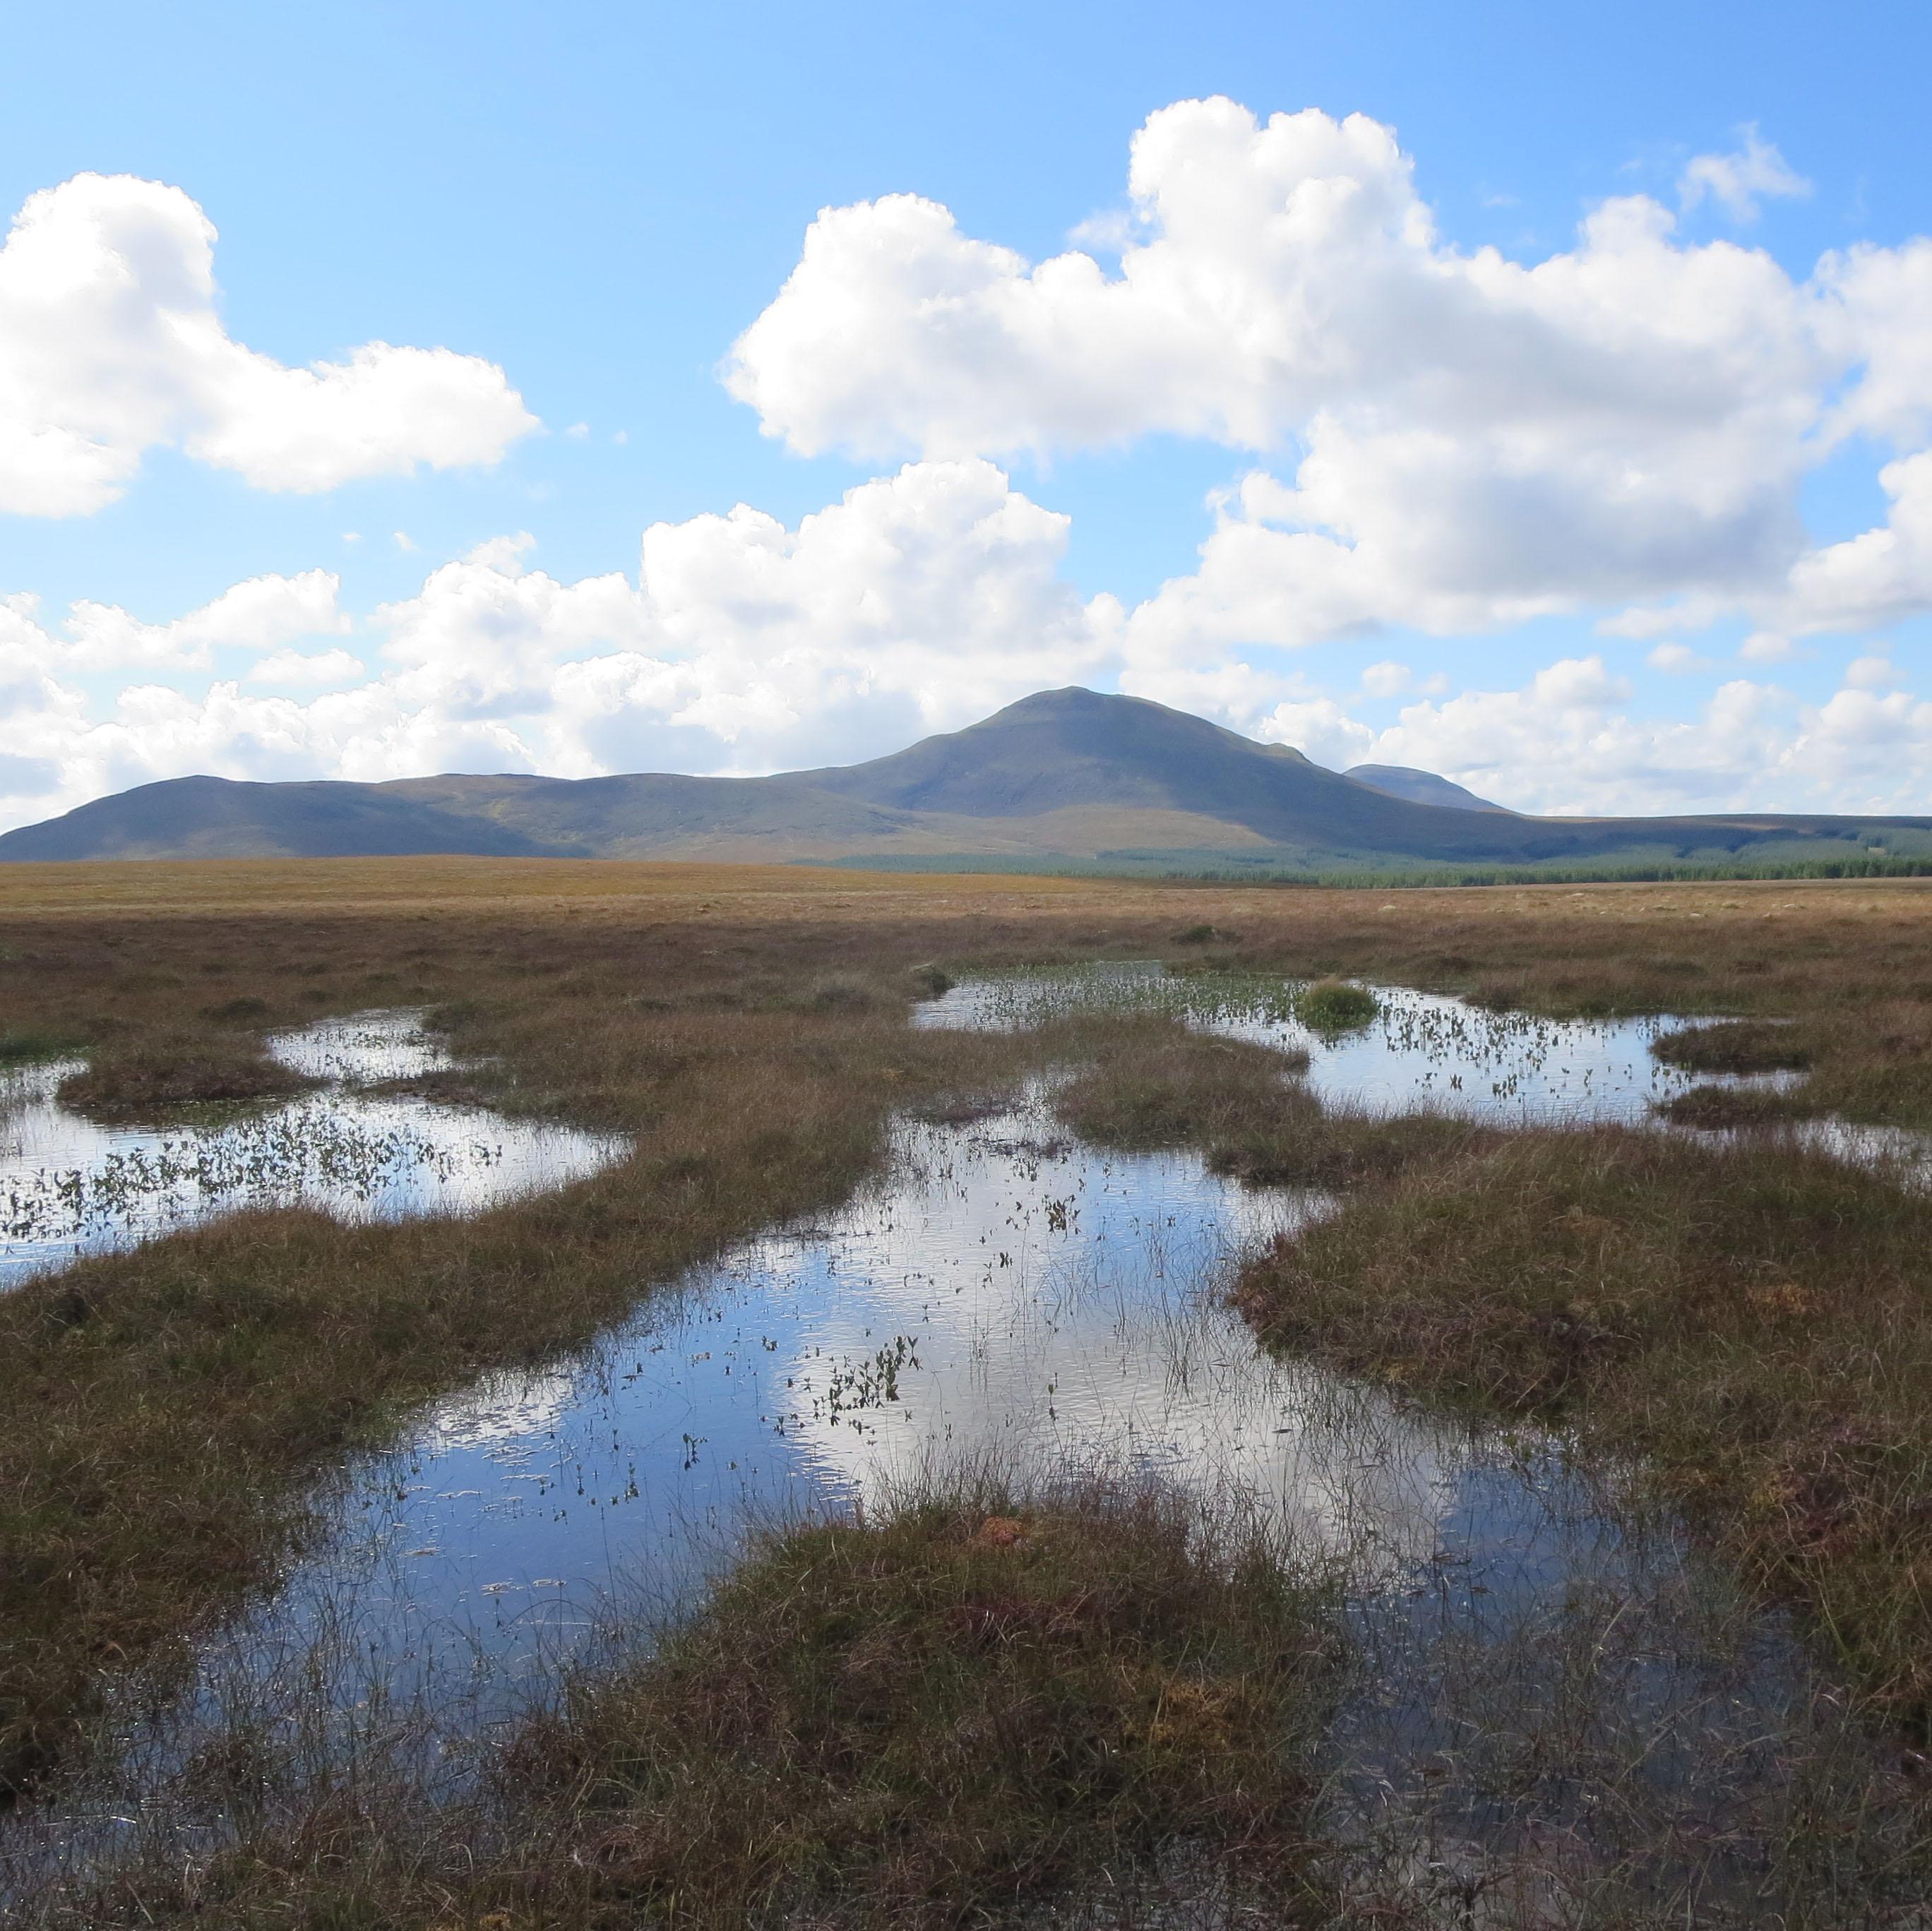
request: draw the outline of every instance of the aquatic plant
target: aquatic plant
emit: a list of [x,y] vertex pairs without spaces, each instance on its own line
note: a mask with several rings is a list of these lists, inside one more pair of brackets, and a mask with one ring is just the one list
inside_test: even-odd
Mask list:
[[1294,996],[1294,1015],[1310,1030],[1321,1034],[1331,1034],[1359,1028],[1372,1022],[1381,1009],[1380,1002],[1367,988],[1329,978],[1301,989]]

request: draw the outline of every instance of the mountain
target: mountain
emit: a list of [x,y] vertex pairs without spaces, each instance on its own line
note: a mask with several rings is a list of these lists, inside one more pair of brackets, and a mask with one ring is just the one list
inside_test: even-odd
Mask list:
[[524,775],[446,775],[374,784],[321,782],[246,783],[202,776],[144,785],[0,837],[0,860],[463,853],[498,856],[826,861],[956,868],[1075,862],[1155,871],[1408,866],[1434,862],[1496,864],[1844,856],[1864,848],[1932,856],[1932,818],[1876,820],[1765,816],[1618,819],[1539,818],[1504,811],[1432,774],[1390,766],[1330,772],[1287,747],[1258,743],[1190,715],[1136,698],[1072,688],[1036,694],[972,726],[858,765],[744,779],[646,774],[572,781]]
[[1435,773],[1408,766],[1365,764],[1349,768],[1343,775],[1376,790],[1413,802],[1458,809],[1498,811],[1506,809]]

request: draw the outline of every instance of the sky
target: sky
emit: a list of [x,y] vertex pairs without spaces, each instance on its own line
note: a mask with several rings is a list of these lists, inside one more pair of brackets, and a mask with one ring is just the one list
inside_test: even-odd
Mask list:
[[970,722],[1033,690],[1077,683],[1167,702],[1330,764],[1413,764],[1526,811],[1932,812],[1932,124],[1922,108],[1932,16],[1922,6],[1178,5],[524,4],[15,4],[0,79],[0,828],[173,775],[384,779],[446,771],[754,772],[856,760]]

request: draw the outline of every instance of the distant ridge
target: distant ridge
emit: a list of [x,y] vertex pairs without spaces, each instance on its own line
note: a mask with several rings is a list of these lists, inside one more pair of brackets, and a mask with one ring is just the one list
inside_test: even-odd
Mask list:
[[1366,764],[1349,768],[1343,775],[1380,791],[1414,802],[1460,809],[1498,812],[1506,808],[1483,799],[1466,788],[1435,773],[1411,767]]
[[240,782],[202,775],[143,785],[0,836],[0,861],[428,854],[832,862],[1009,865],[1201,872],[1257,867],[1284,873],[1443,865],[1530,865],[1741,858],[1784,863],[1873,853],[1932,859],[1932,817],[1864,820],[1762,814],[1628,819],[1542,818],[1508,811],[1433,774],[1387,766],[1330,772],[1286,746],[1260,744],[1196,716],[1145,700],[1074,688],[1035,694],[970,727],[860,764],[746,779],[646,774],[572,781],[526,775],[446,775],[380,784]]

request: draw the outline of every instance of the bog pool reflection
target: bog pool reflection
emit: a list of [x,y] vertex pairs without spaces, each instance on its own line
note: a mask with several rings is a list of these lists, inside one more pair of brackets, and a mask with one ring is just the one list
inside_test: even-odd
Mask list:
[[23,1069],[0,1082],[0,1286],[85,1252],[120,1247],[224,1213],[258,1207],[304,1206],[354,1220],[472,1212],[518,1195],[574,1180],[621,1156],[624,1142],[550,1123],[507,1119],[486,1108],[374,1089],[448,1068],[448,1055],[412,1012],[366,1013],[277,1036],[268,1043],[272,1057],[324,1085],[286,1103],[232,1111],[218,1120],[166,1126],[101,1125],[62,1105],[58,1087],[83,1062],[64,1060]]

